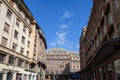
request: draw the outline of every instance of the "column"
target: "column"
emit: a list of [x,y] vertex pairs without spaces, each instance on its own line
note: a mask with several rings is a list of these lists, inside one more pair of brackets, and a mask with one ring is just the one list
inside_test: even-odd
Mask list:
[[25,80],[25,75],[24,74],[20,74],[22,75],[22,80]]
[[16,72],[14,72],[13,76],[13,80],[16,80]]
[[37,75],[35,75],[34,78],[34,80],[37,80]]
[[29,75],[26,74],[26,80],[29,80]]
[[7,65],[9,60],[9,55],[7,54],[5,62]]
[[4,73],[3,75],[3,79],[1,80],[6,80],[7,76],[7,73]]

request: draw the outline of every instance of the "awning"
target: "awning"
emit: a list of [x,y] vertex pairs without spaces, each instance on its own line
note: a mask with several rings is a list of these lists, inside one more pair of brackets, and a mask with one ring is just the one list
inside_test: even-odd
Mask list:
[[109,40],[102,44],[95,56],[94,56],[92,60],[86,67],[83,71],[85,71],[90,69],[94,66],[92,65],[96,66],[100,64],[116,53],[117,50],[120,49],[120,38],[117,38]]

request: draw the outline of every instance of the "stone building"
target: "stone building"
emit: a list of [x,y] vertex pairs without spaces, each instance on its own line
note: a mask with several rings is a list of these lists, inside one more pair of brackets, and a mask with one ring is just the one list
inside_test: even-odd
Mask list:
[[46,57],[46,53],[45,49],[47,48],[44,34],[39,26],[32,15],[28,8],[25,4],[23,0],[1,0],[0,3],[0,80],[19,80],[17,79],[26,80],[36,80],[37,78],[40,80],[40,78],[44,78],[45,75],[41,73],[45,73],[46,63],[45,65]]
[[91,12],[91,16],[90,17],[89,22],[86,28],[83,29],[82,34],[80,40],[80,48],[81,66],[81,70],[82,80],[120,80],[120,1],[118,0],[93,0],[93,7]]
[[79,53],[77,52],[69,51],[64,49],[58,48],[51,48],[53,49],[49,49],[47,52],[46,58],[46,62],[47,66],[46,73],[47,77],[46,75],[46,80],[53,80],[55,79],[60,80],[69,79],[70,77],[70,73],[75,72],[81,71],[80,70],[80,62]]

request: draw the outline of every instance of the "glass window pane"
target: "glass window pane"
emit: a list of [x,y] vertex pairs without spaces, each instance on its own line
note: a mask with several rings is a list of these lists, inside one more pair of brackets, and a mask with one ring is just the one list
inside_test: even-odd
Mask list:
[[114,61],[114,65],[115,71],[116,80],[120,80],[120,59],[116,59],[118,60]]

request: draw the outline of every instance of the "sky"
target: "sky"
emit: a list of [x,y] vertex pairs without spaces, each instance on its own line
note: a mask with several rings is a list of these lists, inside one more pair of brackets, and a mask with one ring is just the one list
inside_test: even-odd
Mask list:
[[29,9],[37,22],[42,29],[45,34],[45,36],[47,44],[47,49],[54,48],[63,48],[67,50],[75,51],[79,51],[79,43],[80,37],[82,30],[83,27],[87,26],[89,20],[89,16],[90,16],[93,3],[92,0],[24,0]]

